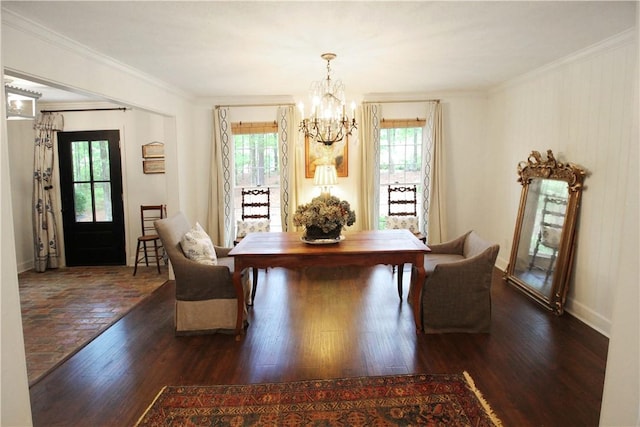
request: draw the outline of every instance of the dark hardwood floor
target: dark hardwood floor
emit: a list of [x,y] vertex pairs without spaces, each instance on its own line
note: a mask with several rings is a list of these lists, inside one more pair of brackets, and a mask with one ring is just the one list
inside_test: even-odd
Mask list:
[[493,284],[493,325],[491,334],[416,335],[411,310],[406,301],[409,274],[405,274],[405,300],[400,304],[390,267],[380,266],[370,269],[349,268],[292,270],[278,269],[260,270],[260,281],[249,328],[241,341],[224,334],[176,337],[173,332],[173,283],[169,282],[87,346],[30,389],[34,426],[133,426],[164,385],[242,384],[310,379],[416,373],[457,373],[467,371],[505,426],[598,426],[603,387],[608,339],[567,314],[556,318],[503,282],[497,269]]

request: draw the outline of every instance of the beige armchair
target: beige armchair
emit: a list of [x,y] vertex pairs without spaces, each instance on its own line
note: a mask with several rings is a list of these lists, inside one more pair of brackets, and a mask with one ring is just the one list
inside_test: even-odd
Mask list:
[[[197,262],[186,257],[181,247],[181,240],[185,234],[191,230],[191,226],[184,214],[179,213],[171,217],[156,221],[154,224],[165,249],[174,271],[176,287],[175,324],[176,334],[186,334],[220,332],[231,332],[235,329],[237,314],[237,295],[232,279],[232,273],[234,269],[233,257],[227,257],[231,248],[214,246],[217,258],[217,265],[210,265]],[[246,273],[242,281],[246,289]],[[246,308],[244,316],[246,322]]]
[[425,268],[427,276],[422,291],[422,318],[423,328],[426,333],[457,332],[468,332],[472,333],[489,332],[491,324],[491,291],[492,273],[499,249],[499,245],[489,243],[477,235],[473,230],[453,240],[442,244],[429,245],[431,252],[425,255]]

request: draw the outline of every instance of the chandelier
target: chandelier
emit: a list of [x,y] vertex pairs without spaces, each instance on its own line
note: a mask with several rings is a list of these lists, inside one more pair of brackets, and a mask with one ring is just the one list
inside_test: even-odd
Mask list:
[[[354,115],[355,111],[355,102],[351,106],[351,119],[346,115],[345,106],[344,84],[339,80],[331,80],[331,74],[330,61],[336,58],[336,53],[324,53],[320,57],[327,61],[327,75],[325,80],[313,82],[311,86],[310,95],[312,104],[310,116],[303,119],[300,125],[300,130],[310,139],[328,146],[340,141],[346,136],[350,135],[357,126]],[[300,102],[299,107],[304,117],[304,105]]]

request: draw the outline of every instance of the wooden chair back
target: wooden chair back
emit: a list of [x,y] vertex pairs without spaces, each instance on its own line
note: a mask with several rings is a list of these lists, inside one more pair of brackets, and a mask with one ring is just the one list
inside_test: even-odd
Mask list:
[[166,205],[140,205],[140,214],[142,233],[143,236],[158,235],[154,226],[154,221],[165,218],[166,216]]
[[417,192],[416,185],[403,185],[393,184],[388,186],[388,216],[417,216]]
[[242,200],[241,201],[241,214],[242,220],[253,219],[270,219],[270,190],[268,187],[264,188],[260,187],[261,188],[243,188],[241,191]]

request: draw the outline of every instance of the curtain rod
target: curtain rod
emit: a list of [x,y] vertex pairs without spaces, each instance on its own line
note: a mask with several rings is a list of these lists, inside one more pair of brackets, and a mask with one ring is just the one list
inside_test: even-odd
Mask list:
[[215,105],[215,108],[226,107],[270,107],[277,106],[275,107],[282,106],[296,106],[296,104],[294,103],[266,103],[262,104],[258,103],[256,104],[244,104],[222,105]]
[[378,104],[397,103],[417,103],[432,102],[439,103],[441,99],[426,99],[424,100],[399,100],[377,101],[363,101],[363,104]]
[[99,108],[77,109],[71,109],[49,110],[40,110],[41,113],[49,113],[70,112],[78,112],[99,111],[109,111],[118,110],[125,111],[129,108],[123,107],[119,107],[115,108]]
[[[223,105],[216,105],[215,108],[224,107],[256,107],[279,106],[296,106],[296,103],[268,104],[257,104],[245,104]],[[380,104],[391,103],[408,103],[421,102],[419,103],[428,102],[434,102],[439,103],[441,99],[428,99],[424,100],[409,100],[387,101],[363,101],[362,104],[372,104],[376,103]]]

